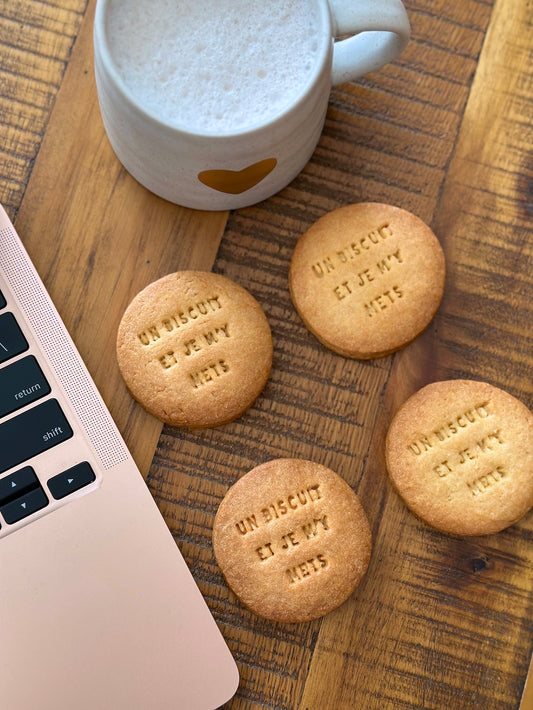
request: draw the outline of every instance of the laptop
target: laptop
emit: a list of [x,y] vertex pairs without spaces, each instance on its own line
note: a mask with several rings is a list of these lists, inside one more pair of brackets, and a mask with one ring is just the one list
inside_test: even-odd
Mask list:
[[148,489],[4,209],[0,205],[0,707],[9,710],[205,710],[219,707],[233,696],[238,684],[238,670],[225,642]]

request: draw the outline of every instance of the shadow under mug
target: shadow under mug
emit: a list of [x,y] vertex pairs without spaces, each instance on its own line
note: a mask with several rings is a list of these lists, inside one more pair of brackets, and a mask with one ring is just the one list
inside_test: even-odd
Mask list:
[[408,41],[410,33],[408,17],[401,0],[312,0],[320,17],[319,56],[312,77],[290,105],[278,115],[249,129],[222,134],[199,132],[166,123],[139,103],[126,85],[112,58],[107,22],[110,0],[97,0],[94,24],[95,75],[102,120],[111,145],[121,163],[136,180],[158,196],[182,206],[203,210],[228,210],[248,206],[264,200],[287,186],[305,166],[316,148],[323,128],[331,87],[357,78],[384,65],[398,56]]

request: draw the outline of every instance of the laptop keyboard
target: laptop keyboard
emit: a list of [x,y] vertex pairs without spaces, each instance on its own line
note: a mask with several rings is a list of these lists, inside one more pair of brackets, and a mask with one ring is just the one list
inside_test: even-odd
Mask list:
[[83,461],[47,476],[41,481],[35,470],[34,458],[73,437],[73,431],[45,376],[36,356],[30,353],[30,346],[14,314],[10,311],[6,296],[0,290],[0,474],[16,469],[0,477],[0,529],[15,524],[48,506],[52,500],[60,500],[95,481],[95,474],[89,462]]

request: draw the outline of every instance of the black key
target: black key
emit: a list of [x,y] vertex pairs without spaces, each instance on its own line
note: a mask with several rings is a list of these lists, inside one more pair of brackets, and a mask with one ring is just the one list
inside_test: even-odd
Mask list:
[[83,462],[55,476],[48,481],[48,487],[55,499],[60,499],[77,490],[87,485],[95,480],[95,475],[89,463]]
[[0,363],[3,362],[28,349],[28,344],[23,334],[12,313],[8,313],[0,314]]
[[0,417],[7,415],[26,405],[43,397],[51,391],[48,383],[39,366],[35,357],[31,355],[5,367],[0,370]]
[[4,308],[6,305],[6,301],[1,291],[0,292],[0,309]]
[[51,399],[7,421],[0,425],[0,473],[29,459],[38,454],[55,446],[71,437],[73,433],[56,399]]
[[40,487],[22,496],[0,508],[0,510],[7,524],[12,524],[26,517],[48,505],[48,499],[42,488]]
[[0,480],[0,507],[16,498],[25,494],[31,490],[40,486],[39,481],[32,467],[28,466]]

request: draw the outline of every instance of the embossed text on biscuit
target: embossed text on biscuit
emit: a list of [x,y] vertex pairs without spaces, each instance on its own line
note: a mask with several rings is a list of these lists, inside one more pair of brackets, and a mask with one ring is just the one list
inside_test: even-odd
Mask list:
[[389,223],[385,223],[348,243],[332,254],[326,255],[320,260],[311,265],[312,272],[316,277],[321,278],[327,274],[334,271],[341,266],[372,250],[375,246],[380,244],[393,235],[393,233]]
[[245,535],[263,525],[287,515],[301,507],[319,500],[323,497],[320,488],[320,484],[316,483],[291,493],[283,497],[269,503],[261,508],[259,513],[252,512],[250,515],[235,523],[235,528],[241,535]]
[[[268,567],[271,560],[281,555],[289,563],[284,572],[286,582],[293,584],[304,580],[329,566],[329,562],[323,552],[316,550],[316,542],[319,546],[322,538],[331,534],[332,527],[327,512],[323,512],[324,496],[319,484],[315,483],[278,498],[235,522],[234,528],[239,538],[253,533],[258,543],[252,550],[257,564]],[[298,511],[297,524],[290,525],[291,517]],[[320,500],[320,506],[317,510],[315,505]],[[306,513],[302,519],[302,512]],[[295,555],[297,562],[293,562]]]
[[405,263],[404,256],[399,248],[392,253],[388,254],[382,259],[374,264],[367,267],[335,284],[331,289],[336,301],[343,302],[354,296],[359,299],[362,287],[368,293],[367,300],[362,302],[362,306],[370,317],[377,315],[395,303],[404,296],[404,288],[397,283],[390,286],[390,279],[380,286],[380,281],[389,275],[391,271],[396,272],[397,268]]
[[[257,565],[269,567],[270,560],[281,555],[290,562],[285,571],[285,580],[291,584],[303,581],[329,566],[329,562],[323,552],[316,550],[316,541],[320,545],[321,537],[331,535],[331,521],[322,508],[316,515],[311,504],[324,498],[319,485],[315,484],[299,490],[261,508],[259,514],[252,513],[234,524],[239,537],[253,533],[256,537],[261,536],[260,543],[254,549]],[[285,520],[289,521],[291,511],[305,511],[306,516],[292,527],[280,526]],[[291,563],[295,556],[298,560],[295,564]],[[268,538],[263,535],[269,534]]]
[[188,304],[171,314],[166,316],[159,321],[148,326],[142,331],[137,336],[143,346],[150,346],[176,330],[196,322],[204,317],[223,308],[218,295],[214,295],[207,298]]
[[219,344],[220,342],[230,338],[229,324],[227,323],[219,327],[216,327],[210,330],[204,331],[197,336],[189,339],[184,342],[184,355],[189,356],[201,351],[208,347]]
[[369,301],[364,303],[364,307],[366,312],[369,317],[373,317],[378,314],[387,309],[392,305],[396,303],[399,299],[403,298],[404,294],[403,290],[395,284],[392,288],[387,290],[382,293],[377,295]]
[[[186,356],[190,356],[200,352],[209,347],[220,344],[223,341],[230,338],[229,323],[224,325],[202,333],[195,337],[186,340],[180,344],[180,351]],[[179,355],[175,349],[169,350],[158,356],[158,359],[163,369],[170,369],[178,365],[180,361]]]
[[323,534],[331,529],[327,514],[323,514],[319,517],[311,518],[297,528],[293,529],[287,530],[276,538],[263,543],[259,546],[255,550],[260,560],[264,561],[274,556],[276,551],[286,551],[296,547],[303,543]]
[[499,465],[488,471],[471,481],[466,482],[468,487],[473,496],[477,496],[484,493],[502,480],[507,475],[503,466],[504,465]]
[[[305,555],[306,543],[328,532],[331,528],[327,517],[324,513],[321,517],[311,519],[297,528],[285,532],[278,537],[263,543],[255,549],[258,560],[262,563],[266,563],[279,553],[290,553],[292,558],[296,553],[300,559]],[[286,579],[291,584],[302,581],[330,565],[324,553],[313,550],[314,554],[310,556],[309,553],[300,561],[287,567],[285,571]]]
[[446,449],[446,456],[431,465],[431,472],[438,478],[445,479],[458,475],[473,496],[477,497],[492,489],[507,476],[503,464],[498,461],[500,454],[506,450],[507,439],[501,428],[488,428],[494,415],[490,401],[484,401],[464,411],[436,429],[430,434],[422,435],[408,445],[408,449],[415,457],[420,457],[429,452],[436,452],[445,445]]
[[304,560],[296,565],[286,569],[286,575],[288,578],[290,584],[295,584],[313,576],[316,573],[328,567],[330,563],[323,553],[318,553],[317,555],[309,559]]
[[450,453],[447,458],[440,461],[433,466],[432,470],[441,478],[445,478],[459,466],[468,465],[469,462],[475,462],[484,455],[490,452],[494,452],[505,443],[501,430],[501,428],[488,433],[480,439],[474,439],[468,446]]
[[210,363],[209,365],[195,372],[190,373],[189,378],[194,388],[197,389],[215,382],[230,371],[230,368],[226,361],[219,359],[218,361]]
[[[257,511],[235,522],[235,529],[239,537],[253,533],[262,537],[258,539],[259,544],[254,549],[255,559],[260,566],[269,565],[270,560],[281,555],[291,561],[296,554],[298,561],[294,564],[290,563],[285,570],[285,580],[291,584],[305,580],[330,565],[324,553],[316,551],[316,541],[320,542],[323,536],[331,534],[331,523],[327,514],[321,507],[319,513],[315,513],[314,503],[320,500],[322,506],[324,497],[319,484],[315,483],[295,491],[263,506]],[[292,514],[302,510],[307,514],[293,527],[279,526],[285,521],[289,522]]]
[[481,421],[486,419],[494,414],[488,401],[483,401],[461,412],[460,414],[452,416],[448,421],[442,423],[431,432],[421,435],[407,445],[408,450],[414,455],[418,457],[431,450],[440,443],[456,436],[471,426]]
[[490,456],[491,461],[503,448],[506,442],[500,428],[488,433],[481,438],[475,439],[467,446],[448,453],[446,458],[433,465],[432,470],[439,478],[445,478],[459,473],[463,479],[471,470],[476,472],[472,479],[466,479],[466,484],[472,495],[476,496],[492,488],[495,483],[499,483],[506,476],[502,465],[489,466],[481,475],[479,471],[483,464],[483,459]]

